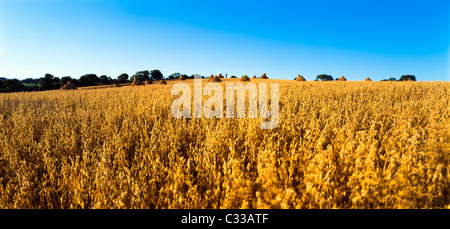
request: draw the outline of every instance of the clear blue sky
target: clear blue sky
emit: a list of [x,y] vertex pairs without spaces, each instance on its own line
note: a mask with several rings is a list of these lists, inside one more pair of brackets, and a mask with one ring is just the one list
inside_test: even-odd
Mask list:
[[377,80],[393,77],[399,78],[402,74],[413,74],[420,80],[432,81],[437,80],[450,81],[449,70],[449,41],[450,21],[448,0],[373,0],[369,1],[351,0],[246,1],[242,0],[177,1],[167,0],[142,1],[137,0],[0,0],[0,77],[24,79],[41,77],[48,72],[58,77],[69,76],[77,78],[86,73],[105,74],[114,78],[123,72],[131,75],[140,70],[160,69],[165,77],[176,72],[205,75],[218,74],[259,76],[264,73],[275,79],[292,79],[299,74],[312,81],[318,74],[329,74],[336,78],[343,75],[350,80],[362,80],[368,77]]

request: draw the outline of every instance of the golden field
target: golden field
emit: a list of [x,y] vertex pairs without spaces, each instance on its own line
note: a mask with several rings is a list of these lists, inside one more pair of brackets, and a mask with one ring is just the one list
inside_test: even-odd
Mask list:
[[[54,91],[0,94],[0,208],[150,208],[155,209],[214,208],[411,208],[450,208],[450,105],[450,82],[300,82],[289,80],[273,80],[253,79],[249,82],[280,83],[280,120],[277,129],[260,130],[261,119],[217,119],[174,119],[169,108],[176,97],[171,95],[171,85],[181,82],[193,85],[193,80],[170,80],[167,85],[154,84],[145,86],[69,91]],[[228,82],[238,83],[239,79],[223,79]]]

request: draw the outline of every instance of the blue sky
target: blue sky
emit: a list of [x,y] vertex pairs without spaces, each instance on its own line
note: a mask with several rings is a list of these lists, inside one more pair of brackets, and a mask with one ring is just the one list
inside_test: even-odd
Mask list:
[[312,81],[318,74],[329,74],[336,78],[343,75],[350,80],[362,80],[368,77],[377,80],[411,74],[424,81],[450,81],[449,70],[450,17],[448,0],[382,0],[362,1],[350,0],[246,1],[241,0],[187,1],[156,0],[152,1],[126,0],[0,0],[0,77],[24,79],[41,77],[48,72],[58,77],[69,76],[77,78],[86,73],[105,74],[114,78],[123,73],[131,75],[140,70],[160,69],[165,77],[176,72],[206,75],[217,74],[261,76],[264,72],[272,79],[292,79],[299,74]]

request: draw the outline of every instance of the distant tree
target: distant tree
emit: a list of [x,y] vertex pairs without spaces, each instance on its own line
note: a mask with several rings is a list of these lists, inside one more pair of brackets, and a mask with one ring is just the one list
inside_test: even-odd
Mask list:
[[40,86],[35,84],[34,85],[27,87],[26,87],[28,91],[39,91],[40,90]]
[[91,74],[86,74],[80,77],[79,82],[82,86],[94,86],[100,83],[100,79],[96,74],[90,73]]
[[110,77],[105,75],[101,75],[100,78],[100,83],[104,85],[112,84],[113,82],[112,78]]
[[54,80],[55,80],[53,75],[48,73],[43,77],[41,78],[40,79],[41,90],[50,90],[55,89]]
[[53,87],[54,89],[59,88],[63,85],[60,84],[60,81],[59,77],[54,77],[53,80]]
[[61,85],[63,85],[67,83],[69,81],[73,82],[71,81],[73,81],[72,77],[68,76],[63,76],[65,77],[61,77],[60,82]]
[[118,83],[124,83],[128,82],[129,75],[125,73],[123,73],[117,77]]
[[380,80],[383,81],[397,81],[395,77],[391,77],[391,78]]
[[177,72],[178,73],[174,73],[169,76],[168,75],[168,79],[178,79],[181,75],[181,73]]
[[400,79],[398,80],[401,81],[416,81],[416,77],[413,75],[402,75]]
[[8,79],[4,81],[3,84],[4,89],[9,92],[15,92],[22,91],[26,90],[26,88],[19,80],[15,79]]
[[150,79],[150,74],[149,70],[142,70],[144,71],[139,71],[134,74],[131,79],[133,80],[135,77],[140,80],[143,81]]
[[323,74],[319,74],[321,75],[317,75],[316,80],[325,81],[332,81],[334,80],[332,76],[331,75]]
[[237,77],[233,75],[229,78],[237,78]]
[[151,71],[151,79],[154,81],[161,80],[163,79],[163,75],[160,70],[155,69]]
[[39,79],[27,78],[23,80],[21,80],[22,85],[23,84],[39,84],[40,80]]
[[80,87],[84,86],[80,83],[79,79],[73,78],[72,77],[72,82],[75,86]]
[[0,80],[0,90],[3,89],[3,82],[4,81]]
[[98,78],[100,78],[100,83],[103,84],[108,84],[108,77],[106,75],[102,75]]

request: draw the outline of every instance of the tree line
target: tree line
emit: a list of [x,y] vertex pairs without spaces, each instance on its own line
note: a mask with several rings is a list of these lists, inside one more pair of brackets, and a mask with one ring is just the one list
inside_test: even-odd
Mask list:
[[[386,79],[380,80],[383,81],[416,81],[416,77],[413,75],[402,75],[398,80],[394,77],[393,77]],[[318,81],[333,81],[335,80],[331,75],[325,74],[319,74],[321,75],[317,75],[315,80]],[[339,79],[335,79],[337,80]]]
[[109,76],[105,75],[96,76],[98,75],[91,73],[80,76],[78,79],[70,76],[65,76],[60,78],[53,75],[49,73],[45,74],[44,77],[38,78],[37,79],[29,78],[22,80],[14,79],[0,78],[0,92],[8,92],[31,91],[40,91],[58,89],[69,81],[71,81],[75,86],[80,87],[92,86],[107,85],[115,83],[119,83],[119,84],[132,82],[134,78],[138,79],[142,81],[147,80],[152,80],[154,81],[164,79],[164,77],[160,70],[156,69],[151,71],[147,70],[139,71],[130,77],[127,73],[123,73],[114,79]]

